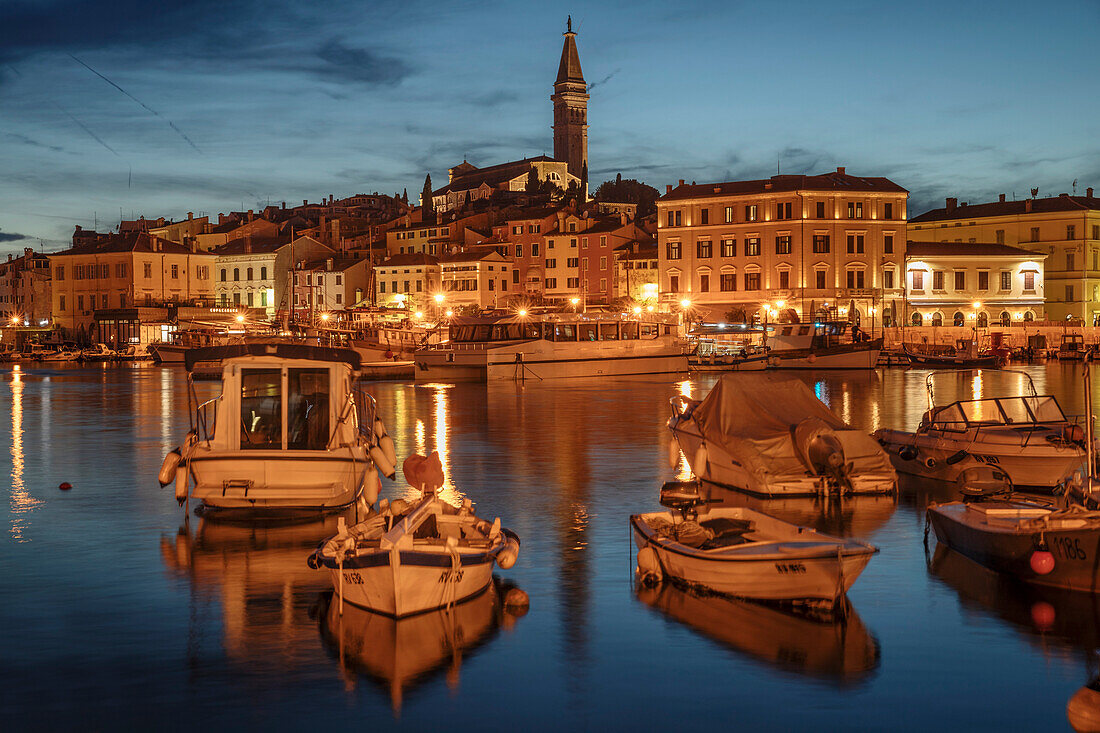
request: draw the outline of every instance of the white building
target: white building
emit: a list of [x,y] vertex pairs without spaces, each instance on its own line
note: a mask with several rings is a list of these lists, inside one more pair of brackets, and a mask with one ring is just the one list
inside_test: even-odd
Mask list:
[[448,306],[475,305],[483,308],[496,306],[502,303],[513,293],[509,288],[514,287],[518,293],[518,286],[510,286],[513,266],[493,248],[483,248],[479,250],[456,253],[440,258],[442,286],[445,302]]

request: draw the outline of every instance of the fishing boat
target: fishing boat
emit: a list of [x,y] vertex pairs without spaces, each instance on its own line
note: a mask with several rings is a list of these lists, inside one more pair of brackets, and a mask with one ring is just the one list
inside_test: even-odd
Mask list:
[[704,399],[696,401],[679,394],[671,400],[672,416],[667,423],[674,440],[670,445],[670,463],[678,462],[681,451],[691,461],[692,470],[698,479],[764,496],[872,493],[893,492],[897,476],[884,451],[869,435],[846,424],[815,396],[802,380],[785,377],[747,374],[722,376]]
[[203,510],[232,511],[247,514],[337,510],[363,497],[372,505],[380,489],[378,471],[393,479],[396,456],[372,398],[355,380],[360,356],[354,351],[293,344],[241,344],[187,351],[187,366],[216,359],[223,364],[221,396],[199,403],[190,374],[188,380],[191,427],[182,446],[168,453],[158,475],[162,486],[175,482],[175,494],[181,504],[191,499],[201,502]]
[[825,322],[781,324],[774,326],[774,331],[767,335],[767,345],[774,367],[780,369],[872,369],[876,367],[883,344],[883,338],[854,340],[846,335],[850,328],[845,322]]
[[995,353],[980,351],[976,340],[972,338],[956,339],[955,346],[902,345],[904,351],[913,366],[968,369],[973,368],[992,368],[1002,365],[1007,360]]
[[35,358],[44,362],[52,363],[63,362],[74,362],[80,359],[81,353],[79,349],[66,347],[62,347],[54,351],[39,354]]
[[877,550],[874,546],[858,540],[833,537],[808,528],[786,523],[762,513],[741,507],[716,508],[697,502],[689,502],[677,509],[631,515],[630,523],[638,551],[637,575],[656,583],[667,577],[690,587],[698,586],[719,594],[762,601],[781,602],[810,607],[823,611],[834,611]]
[[529,315],[523,312],[517,314],[456,318],[451,322],[449,342],[425,345],[414,353],[416,381],[492,381],[628,375],[688,372],[687,354],[673,323],[603,315],[563,314]]
[[997,373],[1016,375],[1027,385],[1026,393],[955,401],[939,407],[935,401],[935,381],[943,375],[960,376],[959,372],[933,372],[925,378],[929,406],[914,432],[882,428],[873,433],[898,471],[928,479],[956,482],[963,471],[978,463],[996,467],[1006,473],[1015,487],[1049,490],[1064,483],[1084,467],[1087,457],[1085,428],[1067,418],[1054,395],[1038,395],[1030,375],[1018,370],[1001,370]]
[[103,343],[96,343],[89,347],[82,350],[79,355],[79,360],[83,362],[101,362],[112,361],[116,359],[116,352]]
[[329,569],[341,608],[344,600],[359,607],[398,618],[449,606],[482,593],[491,582],[494,562],[504,569],[511,568],[518,556],[520,538],[502,526],[499,517],[491,523],[475,516],[469,498],[458,508],[442,500],[437,492],[444,482],[438,454],[433,452],[429,457],[411,456],[403,464],[403,473],[411,485],[422,490],[421,498],[406,508],[404,500],[380,506],[381,511],[349,528],[341,521],[337,534],[322,543],[309,559],[310,567]]
[[1057,352],[1057,358],[1061,361],[1081,361],[1085,359],[1089,356],[1089,350],[1085,344],[1083,335],[1078,333],[1064,333],[1061,337],[1060,343]]

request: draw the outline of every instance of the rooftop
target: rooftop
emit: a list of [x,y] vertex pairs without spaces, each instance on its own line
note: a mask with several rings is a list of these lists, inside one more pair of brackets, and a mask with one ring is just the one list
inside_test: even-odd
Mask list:
[[1064,194],[1054,197],[1016,201],[1001,201],[970,205],[965,202],[961,205],[953,205],[954,199],[950,199],[948,206],[931,210],[911,219],[910,224],[970,218],[978,218],[1072,211],[1100,210],[1100,198],[1093,196],[1073,196]]
[[149,234],[145,232],[125,232],[118,234],[105,234],[96,239],[50,255],[51,257],[73,255],[84,255],[129,252],[153,252],[173,254],[186,254],[209,255],[205,252],[193,252],[185,246]]
[[1002,244],[992,243],[932,242],[908,241],[906,253],[907,257],[963,256],[972,258],[983,257],[1013,257],[1044,258],[1045,254],[1038,254],[1026,249]]
[[816,191],[838,191],[908,193],[906,189],[883,177],[864,177],[847,174],[843,167],[836,171],[819,175],[777,175],[768,179],[702,184],[681,184],[659,198],[658,202],[663,202],[690,199],[811,190]]

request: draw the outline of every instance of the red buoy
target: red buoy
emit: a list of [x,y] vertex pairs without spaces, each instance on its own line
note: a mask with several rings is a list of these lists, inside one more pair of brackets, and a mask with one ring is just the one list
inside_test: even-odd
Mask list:
[[72,486],[70,482],[62,482],[59,486],[60,491],[67,491],[71,490]]
[[1038,550],[1033,552],[1030,558],[1030,568],[1037,574],[1042,575],[1046,575],[1053,571],[1055,566],[1055,561],[1054,557],[1050,552],[1043,550]]

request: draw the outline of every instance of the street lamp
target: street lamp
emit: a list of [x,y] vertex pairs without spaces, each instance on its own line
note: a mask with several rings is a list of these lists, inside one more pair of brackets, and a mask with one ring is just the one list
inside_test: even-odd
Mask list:
[[245,320],[245,318],[243,314],[237,314],[235,318],[237,323],[239,324],[243,324]]
[[636,306],[632,309],[635,315],[640,315],[642,311],[642,310],[641,306]]
[[447,309],[449,310],[446,310],[445,315],[447,318],[451,318],[453,316],[453,312],[451,309]]
[[443,293],[438,293],[434,295],[434,299],[436,303],[441,305],[444,301],[445,297]]
[[330,318],[330,314],[326,312],[322,313],[320,317],[323,322],[327,322]]

